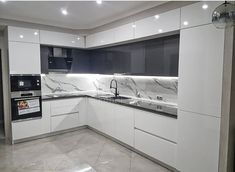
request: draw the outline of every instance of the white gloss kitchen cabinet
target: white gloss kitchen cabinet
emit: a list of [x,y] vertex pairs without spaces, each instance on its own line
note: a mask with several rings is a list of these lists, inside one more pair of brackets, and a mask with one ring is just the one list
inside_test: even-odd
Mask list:
[[138,19],[135,23],[136,26],[135,31],[135,38],[140,38],[154,35],[168,32],[172,31],[176,31],[180,29],[180,9],[177,9],[173,10],[153,16],[139,20]]
[[203,1],[205,2],[200,2],[189,5],[181,8],[181,28],[185,28],[197,26],[207,24],[212,23],[212,14],[214,9],[221,4],[221,1],[209,1],[207,2]]
[[179,68],[178,100],[178,136],[177,169],[182,172],[214,172],[218,171],[219,143],[221,109],[222,87],[223,58],[224,40],[224,29],[217,29],[211,24],[206,25],[190,28],[182,29],[180,35],[180,45]]
[[84,48],[85,46],[85,41],[83,36],[71,34],[66,33],[54,32],[50,31],[40,30],[40,44],[48,45],[61,46],[69,47]]
[[8,41],[9,53],[9,62],[10,74],[39,74],[41,73],[40,52],[39,35],[39,31],[34,29],[29,29],[14,27],[9,26],[8,29],[8,35],[9,43]]
[[126,144],[133,146],[134,134],[134,112],[132,108],[127,107],[99,100],[93,99],[89,99],[88,106],[88,126],[89,126],[110,136],[117,139]]

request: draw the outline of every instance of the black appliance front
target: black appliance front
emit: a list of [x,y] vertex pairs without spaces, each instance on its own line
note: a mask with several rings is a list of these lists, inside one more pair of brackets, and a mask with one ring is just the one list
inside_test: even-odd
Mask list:
[[[13,98],[11,98],[11,102],[12,118],[13,121],[18,120],[27,119],[31,118],[42,117],[41,102],[41,96],[26,96],[22,95],[24,96]],[[22,94],[27,94],[29,95],[31,93],[24,93]]]
[[10,76],[11,86],[11,92],[22,91],[37,90],[41,90],[41,79],[40,75],[12,75]]

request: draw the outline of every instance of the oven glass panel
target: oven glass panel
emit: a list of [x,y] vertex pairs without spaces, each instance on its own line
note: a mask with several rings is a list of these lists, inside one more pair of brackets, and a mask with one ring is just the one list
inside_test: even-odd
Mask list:
[[24,100],[19,100],[17,103],[18,115],[22,115],[38,112],[40,112],[40,102],[39,98],[34,99]]

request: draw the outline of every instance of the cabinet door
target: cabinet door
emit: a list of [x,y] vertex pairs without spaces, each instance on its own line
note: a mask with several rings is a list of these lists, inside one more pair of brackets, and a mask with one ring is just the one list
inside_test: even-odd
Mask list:
[[114,137],[115,137],[122,142],[133,147],[134,145],[134,111],[132,108],[124,107],[120,105],[115,105],[115,111],[108,113],[115,113],[114,124],[115,122]]
[[190,27],[202,25],[204,24],[208,24],[212,22],[212,14],[214,9],[222,3],[221,1],[212,1],[210,2],[200,2],[187,6],[181,8],[181,28],[185,28]]
[[153,35],[173,31],[179,30],[180,26],[180,11],[181,10],[178,9],[174,10],[160,14],[155,14],[159,16],[156,19],[156,16],[153,16],[139,20],[135,22],[136,26],[135,31],[135,38],[139,38]]
[[31,29],[16,27],[9,26],[8,29],[8,37],[9,41],[25,42],[32,43],[39,43],[39,30],[35,29]]
[[44,102],[46,101],[42,101],[42,132],[45,133],[50,133],[51,129],[51,109],[50,102],[48,101]]
[[29,43],[17,42],[9,42],[9,60],[10,74],[39,74],[41,73],[40,56],[40,45],[38,44]]
[[180,111],[178,113],[178,142],[177,165],[177,169],[182,172],[218,172],[219,152],[220,127],[220,118],[192,113],[188,112]]
[[86,41],[86,46],[87,48],[92,47],[100,46],[114,43],[115,42],[114,37],[114,29],[110,29],[112,30],[108,30],[104,31],[89,35],[85,38],[87,38]]
[[84,48],[84,37],[82,36],[70,34],[64,33],[55,32],[40,30],[40,44],[50,45],[61,46],[75,47],[80,48]]
[[222,84],[223,60],[224,36],[224,30],[216,29],[212,24],[208,25],[197,27],[181,30],[180,38],[179,81],[178,90],[179,88],[178,97],[178,101],[179,109],[197,113],[210,115],[220,117],[221,115],[221,106]]
[[115,28],[114,31],[114,39],[116,43],[126,41],[133,39],[134,39],[134,32],[133,23],[131,23]]

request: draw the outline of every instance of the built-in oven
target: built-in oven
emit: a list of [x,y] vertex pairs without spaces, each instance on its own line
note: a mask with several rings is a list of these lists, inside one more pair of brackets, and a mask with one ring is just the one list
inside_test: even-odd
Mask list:
[[12,75],[10,76],[11,86],[11,103],[12,119],[13,121],[18,120],[22,120],[42,117],[41,102],[41,79],[40,75]]

